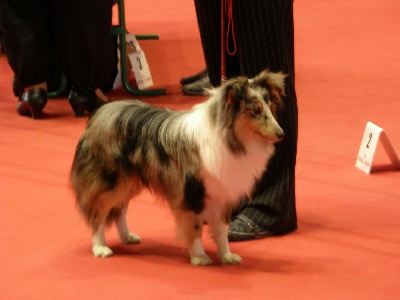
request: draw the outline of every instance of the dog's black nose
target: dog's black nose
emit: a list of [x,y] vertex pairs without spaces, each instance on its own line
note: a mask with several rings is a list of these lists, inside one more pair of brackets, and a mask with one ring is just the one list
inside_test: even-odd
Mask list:
[[277,133],[277,137],[280,139],[284,138],[285,134],[283,130],[278,132]]

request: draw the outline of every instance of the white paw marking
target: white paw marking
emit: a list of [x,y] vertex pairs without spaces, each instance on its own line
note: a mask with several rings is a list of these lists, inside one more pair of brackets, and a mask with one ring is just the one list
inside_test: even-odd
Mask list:
[[114,255],[113,254],[112,250],[109,247],[100,245],[95,245],[92,247],[92,251],[95,257],[108,257],[112,255]]
[[137,244],[141,242],[141,240],[140,236],[137,235],[132,233],[129,233],[127,236],[122,239],[122,242],[125,244]]
[[193,265],[200,266],[204,266],[212,264],[212,260],[211,259],[208,255],[204,254],[205,255],[200,255],[191,257],[190,260],[191,264]]
[[231,253],[226,253],[228,254],[224,254],[220,260],[222,264],[240,264],[242,263],[242,259],[239,255]]

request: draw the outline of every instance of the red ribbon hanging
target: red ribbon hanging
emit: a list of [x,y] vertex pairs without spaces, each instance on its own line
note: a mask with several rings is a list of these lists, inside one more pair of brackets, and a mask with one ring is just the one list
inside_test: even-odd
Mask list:
[[[226,79],[226,53],[232,56],[236,54],[237,50],[233,22],[233,17],[232,0],[221,0],[221,83]],[[231,36],[233,45],[233,49],[229,49],[229,40]],[[225,18],[227,21],[227,28],[225,25]]]

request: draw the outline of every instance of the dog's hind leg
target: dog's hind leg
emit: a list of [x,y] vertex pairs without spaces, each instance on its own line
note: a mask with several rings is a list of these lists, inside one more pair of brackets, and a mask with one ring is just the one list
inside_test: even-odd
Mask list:
[[92,231],[92,251],[95,257],[107,257],[113,254],[112,250],[106,245],[105,234],[104,230],[109,210],[105,205],[98,205],[105,202],[99,200],[99,195],[94,196],[88,196],[87,198],[92,200],[87,202],[93,204],[85,210],[90,212],[90,214],[86,214],[91,216],[89,220]]
[[117,227],[119,236],[122,243],[127,244],[135,244],[140,243],[141,239],[139,236],[130,232],[127,223],[126,218],[127,206],[125,206],[122,210],[118,218],[119,219],[116,219],[115,223]]
[[112,250],[108,247],[106,245],[104,231],[104,224],[102,224],[97,227],[96,231],[93,232],[92,239],[92,251],[95,257],[107,257],[112,255],[113,254]]

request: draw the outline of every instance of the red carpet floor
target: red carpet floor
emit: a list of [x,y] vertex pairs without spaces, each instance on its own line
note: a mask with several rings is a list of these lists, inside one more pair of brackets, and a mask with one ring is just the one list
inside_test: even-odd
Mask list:
[[[116,256],[106,259],[94,258],[91,253],[90,232],[74,206],[74,200],[68,185],[68,174],[76,143],[84,128],[86,119],[75,119],[66,98],[50,100],[45,109],[46,117],[38,121],[18,116],[15,110],[17,101],[11,90],[12,73],[3,54],[0,58],[0,235],[0,299],[397,299],[400,294],[400,172],[392,169],[381,145],[378,149],[374,173],[366,175],[354,166],[365,125],[369,120],[385,129],[396,150],[400,153],[399,117],[400,113],[400,2],[391,0],[350,1],[338,0],[313,1],[309,0],[295,0],[296,53],[296,83],[299,107],[299,144],[297,174],[297,203],[299,230],[286,236],[232,244],[232,250],[242,255],[243,265],[199,267],[191,266],[182,245],[175,240],[173,223],[166,207],[155,203],[148,193],[131,206],[128,217],[131,228],[144,239],[141,245],[121,246],[114,228],[107,232],[107,239]],[[180,0],[168,1],[154,0],[145,2],[127,0],[126,7],[128,29],[135,33],[159,33],[160,41],[142,41],[156,87],[167,88],[168,95],[157,97],[138,97],[144,101],[173,108],[187,108],[204,98],[182,96],[178,78],[200,71],[204,64],[192,1]],[[133,98],[121,88],[108,94],[111,99]],[[206,249],[215,260],[216,251],[209,238],[205,237]]]

